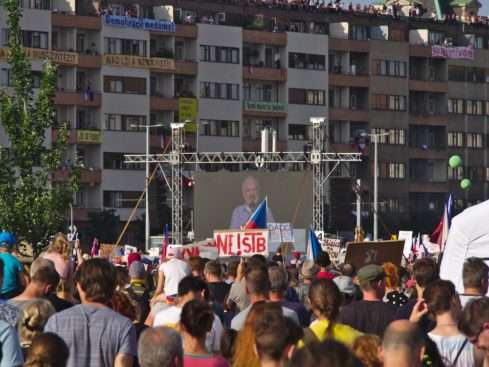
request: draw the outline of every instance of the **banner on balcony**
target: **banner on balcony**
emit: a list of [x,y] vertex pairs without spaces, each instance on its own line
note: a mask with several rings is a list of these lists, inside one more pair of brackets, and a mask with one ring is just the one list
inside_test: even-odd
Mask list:
[[[24,51],[27,57],[31,59],[48,59],[52,62],[56,64],[73,65],[77,65],[79,61],[78,54],[73,52],[69,52],[59,51],[40,49],[28,48],[24,48]],[[9,54],[9,48],[0,48],[0,59],[4,59],[8,58]]]
[[460,47],[450,47],[434,45],[432,48],[432,57],[450,59],[455,59],[474,60],[474,50],[472,46]]
[[193,98],[179,98],[178,102],[179,118],[179,122],[185,122],[185,132],[189,132],[194,133],[197,131],[197,99]]
[[170,71],[175,70],[175,64],[173,59],[150,57],[152,58],[127,55],[117,55],[105,54],[103,57],[103,63],[108,65],[117,66],[129,67],[134,68],[138,68],[153,69],[163,71]]
[[101,144],[102,142],[102,136],[100,131],[94,130],[77,130],[77,143],[84,144]]
[[103,18],[105,19],[105,24],[109,26],[121,27],[125,27],[144,30],[150,31],[172,33],[176,33],[176,26],[174,22],[170,21],[159,20],[146,18],[138,18],[126,16],[107,15]]

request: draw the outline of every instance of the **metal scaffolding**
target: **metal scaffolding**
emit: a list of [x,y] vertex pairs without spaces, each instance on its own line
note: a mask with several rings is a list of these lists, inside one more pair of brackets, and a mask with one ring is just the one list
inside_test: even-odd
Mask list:
[[[262,167],[267,164],[311,164],[313,172],[313,230],[324,230],[324,185],[335,168],[342,162],[361,162],[361,153],[327,153],[323,151],[326,146],[324,128],[325,118],[311,118],[312,126],[312,146],[310,151],[296,152],[184,152],[184,123],[171,123],[172,135],[172,153],[145,155],[125,155],[125,163],[142,163],[146,162],[171,165],[171,172],[170,189],[172,196],[172,228],[174,243],[183,244],[183,193],[182,188],[183,166],[187,165],[212,164],[224,165],[231,164],[253,164],[257,167]],[[328,165],[330,161],[335,163],[331,171]]]

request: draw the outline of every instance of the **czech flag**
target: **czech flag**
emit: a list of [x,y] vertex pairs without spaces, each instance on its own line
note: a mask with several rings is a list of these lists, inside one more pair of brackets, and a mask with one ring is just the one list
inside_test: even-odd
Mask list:
[[165,224],[164,230],[163,233],[163,237],[161,253],[160,258],[160,263],[166,260],[168,247],[169,243],[168,226],[168,224]]
[[309,230],[309,246],[307,250],[307,259],[310,260],[316,260],[318,257],[322,252],[321,244],[320,243],[313,229],[311,227]]
[[447,203],[445,204],[443,214],[437,226],[434,231],[431,235],[431,242],[437,243],[439,247],[441,252],[443,252],[445,247],[446,242],[448,237],[448,232],[451,224],[452,212],[452,207],[453,203],[452,196],[450,193]]
[[265,198],[258,206],[246,223],[243,229],[267,229],[267,199],[265,196]]

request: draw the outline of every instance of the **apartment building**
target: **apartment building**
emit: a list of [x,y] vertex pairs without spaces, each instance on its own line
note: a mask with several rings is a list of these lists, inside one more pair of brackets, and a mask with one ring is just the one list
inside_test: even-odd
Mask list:
[[[302,151],[309,140],[309,117],[327,116],[329,150],[339,152],[360,151],[364,154],[362,163],[340,166],[332,178],[327,222],[332,229],[351,230],[353,223],[353,179],[361,178],[366,227],[372,218],[373,159],[372,134],[379,134],[379,189],[381,234],[403,227],[427,231],[437,219],[448,193],[454,193],[459,210],[488,197],[489,169],[488,155],[489,81],[489,29],[483,25],[436,22],[419,18],[395,19],[389,16],[327,11],[310,11],[246,5],[230,1],[151,1],[104,3],[104,8],[97,2],[25,1],[24,26],[26,46],[33,48],[33,71],[40,70],[39,48],[49,52],[49,57],[59,64],[57,104],[58,120],[69,122],[72,130],[69,158],[82,160],[86,168],[82,175],[82,188],[77,198],[77,221],[84,222],[89,211],[113,207],[125,221],[144,187],[144,167],[123,165],[123,154],[145,152],[145,125],[167,125],[173,121],[194,120],[186,126],[189,148],[200,151],[258,151],[260,131],[267,127],[277,131],[277,150]],[[160,151],[166,142],[160,126],[151,128],[151,151]],[[454,154],[462,155],[464,166],[454,170],[448,168],[447,159]],[[472,179],[472,188],[464,192],[459,185],[460,178]],[[3,84],[8,73],[4,61],[0,60]],[[0,28],[5,29],[5,17],[0,14]]]

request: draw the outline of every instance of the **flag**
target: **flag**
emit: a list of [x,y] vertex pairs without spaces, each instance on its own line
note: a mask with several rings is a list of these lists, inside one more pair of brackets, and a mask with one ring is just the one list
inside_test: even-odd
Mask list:
[[444,250],[445,244],[447,240],[448,234],[449,229],[451,224],[452,208],[452,195],[450,195],[446,204],[445,203],[443,214],[438,224],[435,229],[431,235],[431,242],[437,243],[441,252]]
[[167,250],[169,242],[168,233],[168,224],[165,224],[164,230],[163,232],[162,251],[161,249],[160,263],[166,260],[167,254]]
[[268,209],[267,204],[267,199],[265,196],[265,199],[260,203],[246,223],[244,227],[244,229],[267,229],[267,213]]
[[307,259],[310,260],[316,260],[322,251],[322,249],[319,241],[313,229],[311,229],[313,228],[309,229],[309,245],[307,251]]
[[418,233],[418,236],[412,240],[411,254],[412,254],[414,259],[416,259],[420,245],[421,240],[420,235],[420,233]]

